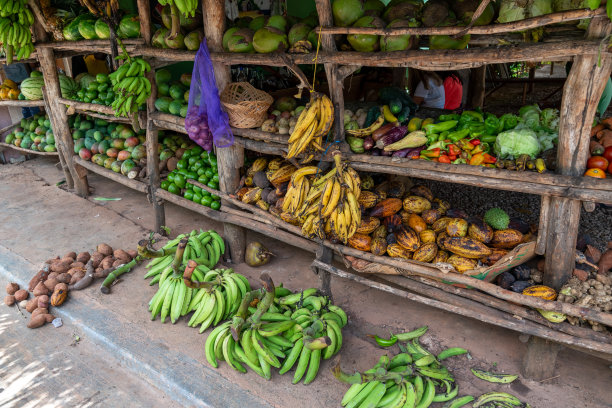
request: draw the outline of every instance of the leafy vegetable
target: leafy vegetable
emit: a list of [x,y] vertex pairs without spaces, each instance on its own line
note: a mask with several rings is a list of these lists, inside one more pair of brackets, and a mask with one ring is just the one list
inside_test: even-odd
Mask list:
[[497,22],[501,23],[505,23],[512,22],[525,19],[527,16],[527,12],[526,7],[528,3],[528,0],[501,0],[499,3],[499,16]]
[[528,11],[529,17],[534,17],[538,16],[552,13],[552,0],[532,0]]
[[513,159],[523,154],[527,154],[534,160],[540,152],[541,148],[537,135],[533,130],[526,128],[509,130],[498,134],[495,142],[494,149],[498,157],[503,158],[508,158]]
[[559,109],[548,108],[543,110],[540,114],[541,123],[543,127],[552,131],[557,132],[559,127]]
[[524,106],[519,109],[519,114],[521,118],[521,122],[528,128],[533,130],[537,130],[540,126],[540,110],[537,104],[532,105],[528,105]]
[[555,132],[551,132],[544,130],[546,129],[542,129],[537,132],[537,137],[541,147],[541,150],[544,151],[554,148],[555,145],[558,141],[558,134]]
[[514,129],[517,125],[519,120],[518,116],[511,114],[505,114],[500,117],[500,121],[503,125],[503,131]]

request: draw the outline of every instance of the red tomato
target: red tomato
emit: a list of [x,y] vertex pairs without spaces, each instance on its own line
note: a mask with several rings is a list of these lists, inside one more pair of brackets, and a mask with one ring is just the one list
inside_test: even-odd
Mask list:
[[612,174],[612,162],[611,162],[608,168],[608,173]]
[[606,178],[606,175],[604,171],[600,169],[596,168],[592,168],[594,169],[588,169],[585,173],[584,175],[586,176],[598,178]]
[[603,157],[601,156],[593,156],[588,159],[587,164],[587,168],[590,169],[600,169],[605,171],[608,167],[610,162]]
[[606,148],[603,154],[603,156],[608,162],[612,162],[612,146],[610,146]]

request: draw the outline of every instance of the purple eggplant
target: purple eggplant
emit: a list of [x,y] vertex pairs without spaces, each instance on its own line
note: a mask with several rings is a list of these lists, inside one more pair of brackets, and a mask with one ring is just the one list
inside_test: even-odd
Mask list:
[[380,153],[382,156],[391,156],[393,152],[391,151],[387,151],[381,150]]
[[397,142],[403,138],[407,134],[408,130],[406,126],[398,126],[390,130],[381,138],[376,142],[376,147],[382,149],[386,146]]
[[365,138],[363,144],[363,148],[366,150],[371,150],[374,146],[375,144],[373,138],[370,136],[369,136]]

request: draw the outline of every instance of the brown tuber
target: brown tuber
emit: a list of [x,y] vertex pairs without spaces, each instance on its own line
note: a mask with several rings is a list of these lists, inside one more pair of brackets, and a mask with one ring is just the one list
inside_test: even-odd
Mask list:
[[598,263],[598,274],[607,274],[612,268],[612,241],[607,244],[607,249],[601,256]]
[[129,255],[131,259],[137,258],[136,257],[138,254],[137,250],[130,249],[132,250],[128,250],[127,252]]
[[56,279],[57,279],[58,283],[69,283],[71,278],[71,275],[68,273],[64,273],[59,275],[58,275]]
[[16,283],[8,283],[6,287],[6,293],[9,295],[14,295],[19,289],[19,285]]
[[113,248],[108,245],[104,243],[102,243],[97,246],[96,250],[101,253],[105,256],[108,256],[113,254]]
[[29,295],[29,294],[26,290],[22,289],[21,289],[17,291],[16,291],[14,295],[17,302],[28,299]]
[[71,285],[73,285],[83,278],[85,275],[85,271],[80,271],[72,275],[72,277],[69,283]]
[[49,291],[47,287],[41,282],[34,288],[33,294],[36,296],[48,295]]
[[46,314],[44,315],[46,322],[47,323],[51,323],[55,318],[56,317],[51,314]]
[[59,274],[56,272],[52,272],[47,275],[47,279],[56,279]]
[[82,262],[74,261],[70,266],[71,269],[78,268],[82,268],[86,265]]
[[38,308],[48,308],[49,304],[49,297],[48,295],[44,295],[37,298],[37,304]]
[[48,278],[44,283],[44,284],[49,291],[53,291],[55,287],[59,282],[57,279],[52,279]]
[[59,260],[60,259],[59,256],[54,257],[56,258],[51,258],[45,261],[46,264],[51,264]]
[[104,255],[96,251],[96,252],[93,253],[91,257],[92,263],[94,268],[97,268],[100,264],[104,258]]
[[32,313],[32,317],[39,315],[43,315],[48,313],[48,309],[46,308],[36,308]]
[[8,306],[10,306],[14,305],[16,300],[14,295],[6,295],[4,299],[4,303]]
[[27,327],[33,329],[33,328],[37,328],[42,326],[46,323],[46,319],[45,314],[39,314],[35,315],[33,314],[28,324],[27,323]]
[[38,306],[38,297],[35,297],[33,298],[27,302],[26,307],[25,307],[27,312],[32,313]]
[[113,256],[117,259],[121,260],[123,263],[127,263],[131,261],[131,258],[129,254],[125,251],[121,249],[117,249],[113,252]]
[[67,271],[70,267],[70,266],[73,262],[73,260],[58,260],[50,265],[50,270],[53,272],[62,273]]
[[73,251],[71,252],[69,252],[62,257],[65,258],[72,258],[70,259],[75,260],[77,256],[77,254]]
[[123,259],[116,259],[112,264],[112,268],[116,268],[126,263]]
[[88,252],[82,252],[77,255],[76,260],[78,262],[82,262],[80,263],[86,264],[89,260],[91,256]]

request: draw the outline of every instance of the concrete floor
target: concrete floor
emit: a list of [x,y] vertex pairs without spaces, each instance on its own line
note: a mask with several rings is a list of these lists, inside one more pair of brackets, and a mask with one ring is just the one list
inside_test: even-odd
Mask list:
[[[147,303],[156,290],[142,280],[143,268],[139,267],[114,286],[111,295],[101,295],[97,284],[83,291],[70,294],[69,302],[51,312],[63,318],[64,326],[58,330],[49,325],[34,331],[24,328],[25,322],[16,308],[0,307],[0,406],[26,406],[21,401],[35,401],[42,393],[48,406],[121,406],[122,390],[130,389],[131,406],[172,406],[171,399],[181,406],[244,407],[336,407],[348,387],[334,379],[330,372],[334,361],[323,361],[317,380],[309,386],[291,385],[291,375],[280,376],[275,373],[269,383],[253,373],[239,374],[223,363],[216,371],[205,362],[203,346],[205,338],[181,320],[175,325],[148,320]],[[406,331],[427,324],[430,329],[422,341],[435,353],[446,347],[457,346],[468,348],[473,359],[455,358],[447,364],[459,382],[461,395],[475,395],[494,390],[511,392],[535,407],[612,407],[612,373],[607,362],[573,350],[563,349],[559,354],[555,377],[541,382],[530,381],[522,378],[511,385],[495,385],[477,379],[469,373],[470,366],[517,374],[525,347],[517,333],[451,314],[370,289],[355,283],[333,278],[332,287],[336,303],[348,311],[349,321],[341,354],[344,371],[368,369],[387,351],[375,346],[366,335]],[[120,201],[102,202],[82,199],[54,186],[63,177],[51,159],[40,158],[20,165],[0,166],[0,288],[11,279],[27,282],[46,258],[71,251],[91,250],[102,241],[114,247],[133,248],[153,225],[153,212],[144,195],[92,174],[89,184],[96,188],[92,196],[119,197]],[[313,258],[311,254],[250,232],[249,239],[261,240],[276,256],[270,264],[257,270],[242,264],[234,268],[254,282],[261,272],[269,272],[275,282],[294,290],[315,286],[319,283],[308,267]],[[166,204],[167,223],[173,235],[196,228],[214,228],[222,232],[220,224],[178,207]],[[33,364],[38,364],[39,376],[16,379]],[[54,370],[65,370],[75,377],[46,375]],[[6,360],[16,361],[16,372],[3,368]],[[74,332],[81,338],[76,347],[69,347]],[[60,346],[62,354],[55,358],[47,356]],[[30,386],[34,381],[40,392]]]

